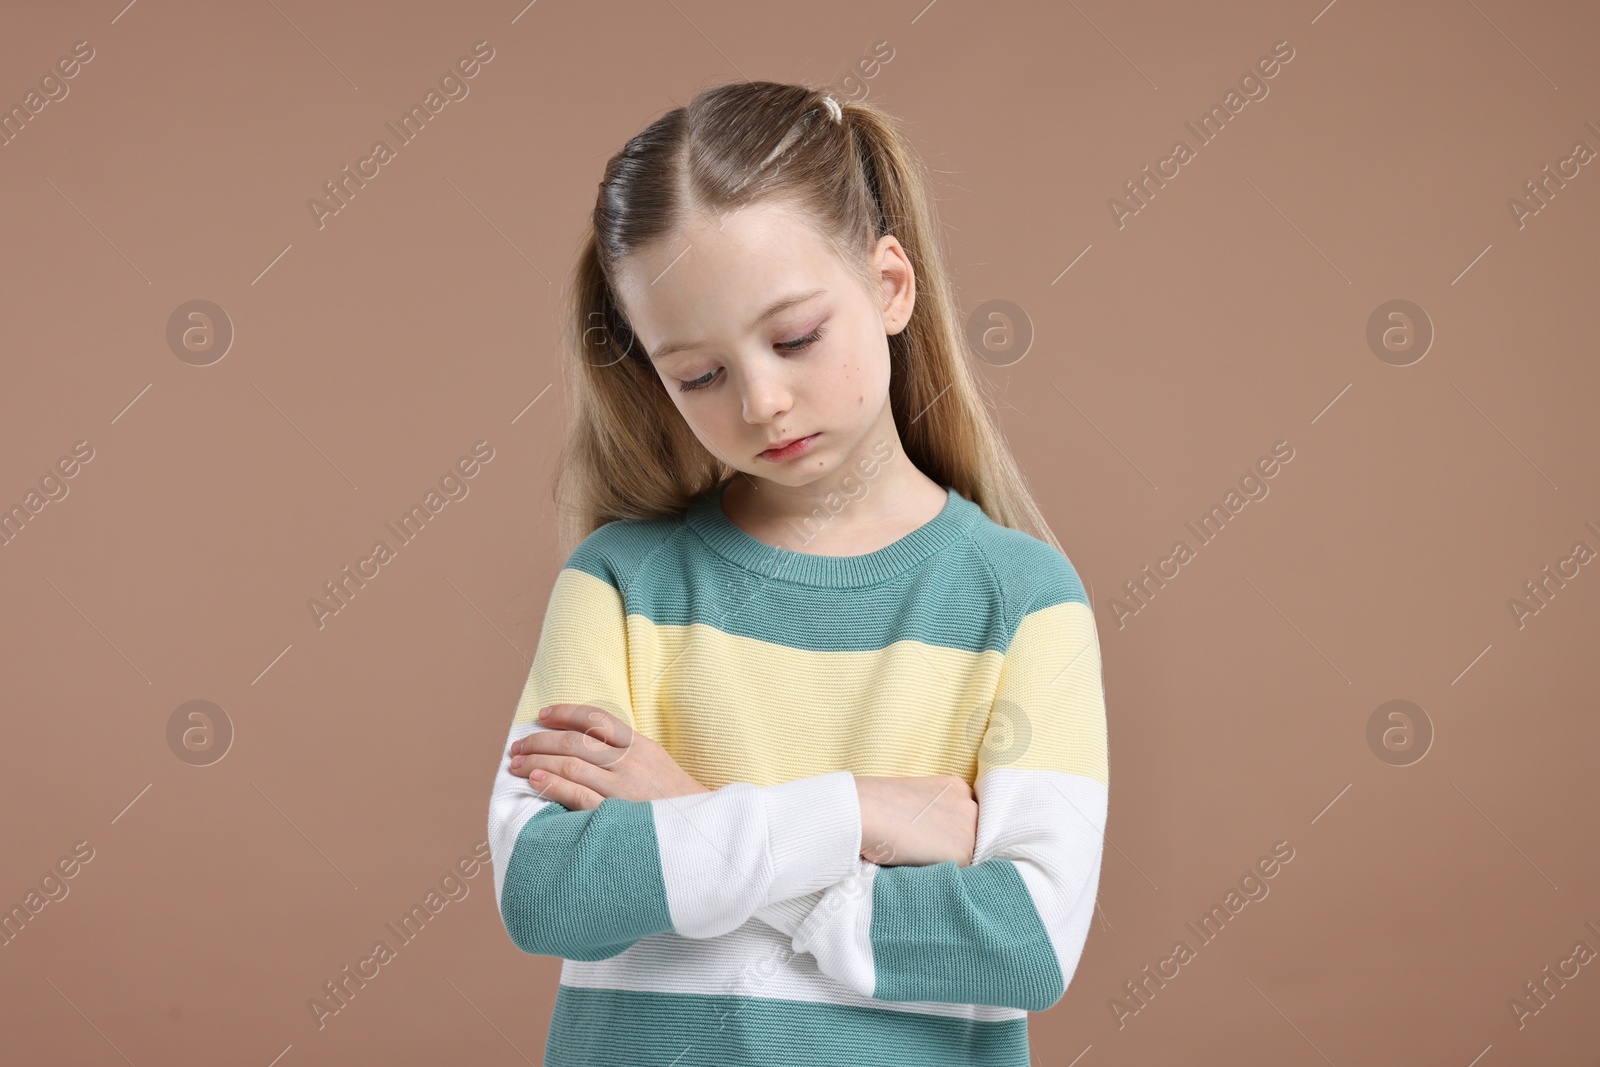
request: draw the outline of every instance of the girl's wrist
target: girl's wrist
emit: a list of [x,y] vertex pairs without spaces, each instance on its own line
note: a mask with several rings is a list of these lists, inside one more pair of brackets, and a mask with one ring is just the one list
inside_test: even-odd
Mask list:
[[870,840],[868,804],[860,776],[853,775],[853,780],[855,784],[859,810],[861,834],[860,854],[864,854]]
[[860,776],[855,776],[858,801],[860,808],[861,842],[859,853],[863,858],[870,858],[867,854],[869,849],[875,850],[880,843],[879,831],[877,825],[875,805],[872,800],[870,789]]

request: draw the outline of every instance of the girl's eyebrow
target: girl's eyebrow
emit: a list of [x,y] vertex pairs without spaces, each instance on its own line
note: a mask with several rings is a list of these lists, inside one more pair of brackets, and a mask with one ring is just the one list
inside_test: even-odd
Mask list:
[[[824,286],[809,290],[791,294],[775,301],[747,328],[752,331],[770,318],[789,308],[828,292]],[[693,342],[671,342],[658,347],[649,357],[654,361],[681,350],[691,349],[705,346],[707,342],[701,341]]]

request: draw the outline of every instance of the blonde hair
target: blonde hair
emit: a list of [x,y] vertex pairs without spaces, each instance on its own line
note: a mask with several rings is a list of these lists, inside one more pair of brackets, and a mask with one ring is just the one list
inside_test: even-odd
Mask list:
[[609,160],[564,299],[563,360],[571,410],[553,487],[563,560],[586,536],[607,522],[680,516],[692,499],[738,473],[704,448],[675,407],[618,302],[612,282],[625,257],[673,234],[699,213],[714,215],[757,202],[793,205],[869,287],[868,257],[880,236],[893,233],[905,251],[917,279],[915,304],[906,328],[887,338],[892,365],[888,400],[907,457],[928,477],[977,503],[993,521],[1031,534],[1061,551],[1026,484],[969,363],[926,169],[895,118],[869,102],[834,101],[813,87],[758,81],[712,86],[650,124]]

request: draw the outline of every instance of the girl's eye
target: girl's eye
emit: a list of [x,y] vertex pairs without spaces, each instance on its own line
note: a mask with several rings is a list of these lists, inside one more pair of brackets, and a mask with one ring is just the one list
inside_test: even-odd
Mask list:
[[[824,332],[824,327],[819,325],[816,329],[803,337],[790,341],[777,343],[774,347],[790,352],[803,351],[817,342]],[[680,391],[691,391],[706,387],[714,381],[719,371],[712,371],[702,377],[688,381],[680,380]]]
[[803,350],[819,340],[825,328],[819,325],[812,333],[793,341],[778,343],[776,347],[789,351],[798,351]]

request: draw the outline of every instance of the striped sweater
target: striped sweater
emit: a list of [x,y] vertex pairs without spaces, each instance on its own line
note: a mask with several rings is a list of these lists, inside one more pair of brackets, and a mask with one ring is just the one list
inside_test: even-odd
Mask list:
[[[525,952],[564,959],[543,1061],[549,1065],[834,1064],[1029,1065],[1027,1015],[1060,1000],[1081,956],[1096,901],[1107,805],[1107,740],[1099,645],[1091,609],[1072,563],[1042,540],[998,524],[953,489],[937,517],[881,550],[854,556],[821,556],[770,546],[734,526],[721,510],[721,486],[696,498],[681,517],[609,523],[587,536],[559,571],[491,794],[488,829],[497,902],[511,941]],[[555,702],[599,706],[653,739],[711,793],[643,801],[609,798],[589,812],[543,800],[510,767],[510,744],[538,729],[537,710]],[[855,776],[958,775],[973,785],[979,806],[972,865],[880,866],[864,859]]]

